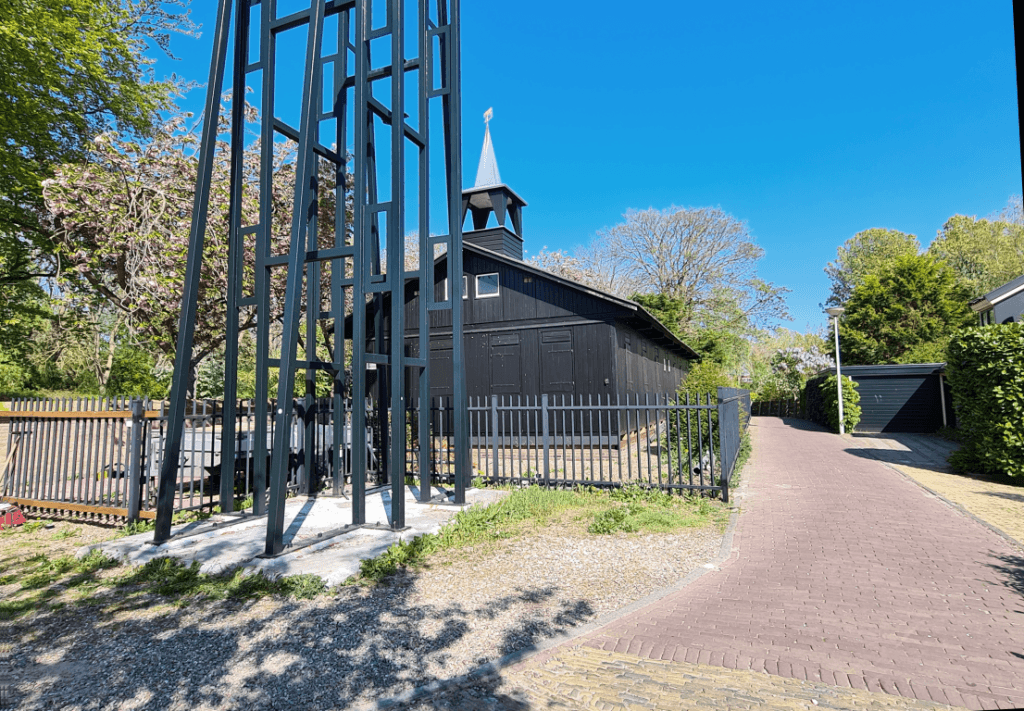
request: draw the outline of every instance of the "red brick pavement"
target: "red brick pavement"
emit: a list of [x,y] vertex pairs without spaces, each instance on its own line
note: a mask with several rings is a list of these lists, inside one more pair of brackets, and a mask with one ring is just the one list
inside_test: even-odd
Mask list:
[[591,646],[648,657],[753,670],[973,708],[1024,708],[1024,555],[1001,538],[880,463],[848,453],[849,441],[804,423],[774,418],[753,419],[754,456],[744,476],[749,480],[734,539],[734,553],[721,567],[682,589],[579,640]]

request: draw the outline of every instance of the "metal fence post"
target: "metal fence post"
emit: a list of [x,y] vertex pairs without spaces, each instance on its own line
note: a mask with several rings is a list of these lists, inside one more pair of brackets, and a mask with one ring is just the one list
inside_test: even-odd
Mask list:
[[140,517],[142,478],[142,465],[145,441],[145,417],[144,402],[140,399],[133,399],[131,403],[131,419],[132,429],[130,447],[130,459],[128,483],[128,522],[138,521]]
[[497,395],[491,395],[491,402],[492,424],[492,456],[493,472],[492,476],[498,478],[498,422],[499,418],[498,413],[498,399]]
[[727,424],[727,407],[720,396],[717,403],[720,455],[720,485],[722,489],[722,501],[728,504],[728,492],[729,476],[732,464],[730,435],[731,429]]
[[545,482],[545,487],[550,488],[549,446],[549,420],[548,401],[549,397],[546,393],[541,395],[542,422],[543,470]]

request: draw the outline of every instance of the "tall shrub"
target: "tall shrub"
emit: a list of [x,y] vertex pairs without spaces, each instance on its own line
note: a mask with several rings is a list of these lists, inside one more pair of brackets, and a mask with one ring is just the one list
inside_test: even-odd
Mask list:
[[[847,376],[843,374],[842,379],[843,413],[845,432],[852,432],[861,419],[860,396],[857,390],[858,384]],[[825,414],[829,427],[835,432],[839,433],[839,426],[837,380],[836,375],[831,375],[822,380],[819,386]]]
[[962,442],[961,448],[949,459],[956,470],[984,473],[1004,473],[1014,477],[1024,475],[1024,324],[1012,323],[964,329],[952,338],[947,351],[947,377],[950,384]]
[[[720,460],[718,421],[717,410],[699,410],[692,414],[688,429],[686,416],[669,418],[667,440],[662,438],[665,447],[671,450],[672,456],[681,456],[685,459],[691,450],[695,466],[700,466],[700,453],[708,454],[708,446],[713,447],[716,462]],[[716,406],[718,387],[731,387],[733,383],[722,365],[713,361],[703,361],[691,368],[684,381],[680,386],[677,393],[681,402],[685,402],[688,396],[691,405],[708,405],[709,399],[712,406]],[[698,417],[700,421],[700,437],[698,438]],[[707,436],[709,423],[711,428],[711,437]]]
[[[828,427],[838,433],[838,398],[836,376],[832,375],[820,375],[808,381],[802,395],[802,406],[806,418],[821,425]],[[843,374],[843,402],[845,431],[852,432],[861,419],[860,396],[856,389],[858,384],[847,376]]]

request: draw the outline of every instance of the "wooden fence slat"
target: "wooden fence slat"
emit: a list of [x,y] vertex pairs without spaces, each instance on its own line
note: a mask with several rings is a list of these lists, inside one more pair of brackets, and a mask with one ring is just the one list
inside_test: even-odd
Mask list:
[[[88,505],[69,502],[51,501],[4,496],[0,496],[0,501],[17,505],[53,510],[64,510],[124,517],[128,516],[128,510],[124,508]],[[140,511],[139,518],[155,519],[156,511]]]

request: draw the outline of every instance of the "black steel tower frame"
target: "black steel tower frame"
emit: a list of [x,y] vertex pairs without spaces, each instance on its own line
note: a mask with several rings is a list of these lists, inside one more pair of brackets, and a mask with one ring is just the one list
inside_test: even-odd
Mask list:
[[[361,441],[367,425],[367,367],[377,369],[379,393],[390,398],[381,407],[384,452],[391,491],[391,528],[405,528],[406,431],[410,410],[417,410],[419,497],[427,501],[431,493],[430,311],[451,310],[453,329],[453,415],[455,503],[464,503],[469,461],[462,318],[462,210],[459,0],[312,0],[307,8],[280,17],[277,0],[219,0],[201,141],[164,458],[160,474],[154,544],[169,540],[186,412],[199,289],[223,83],[229,47],[233,40],[230,154],[225,394],[221,429],[221,512],[232,511],[239,330],[240,308],[256,311],[256,432],[275,419],[269,457],[254,458],[254,514],[268,516],[265,556],[285,551],[284,525],[295,374],[304,370],[306,390],[302,412],[305,461],[302,488],[309,492],[313,454],[315,373],[323,370],[333,376],[333,495],[344,495],[343,449],[350,445],[352,521],[339,532],[366,524],[367,449]],[[272,253],[274,148],[279,135],[295,142],[294,183],[288,253]],[[246,138],[245,85],[259,73],[259,218],[257,224],[243,225],[243,159]],[[298,127],[288,124],[278,113],[278,35],[306,31],[300,106],[282,107],[298,114]],[[431,234],[431,148],[444,150],[447,234]],[[324,162],[335,172],[333,243],[325,245],[321,236],[319,171]],[[280,331],[281,358],[271,358],[271,272],[287,269]],[[416,279],[419,288],[417,353],[406,352],[406,283]],[[322,318],[332,322],[333,358],[317,358],[317,327]],[[435,256],[447,253],[447,298],[435,299]],[[244,253],[255,249],[254,293],[243,294]],[[406,269],[406,236],[414,225],[418,265]],[[325,23],[336,15],[337,46],[324,55]],[[406,402],[407,369],[418,370],[419,391],[414,403]],[[269,412],[268,378],[275,367],[279,373],[275,412]],[[442,138],[431,140],[431,108],[441,104]],[[323,311],[321,264],[330,262],[329,307]],[[406,170],[407,151],[414,151],[419,164],[411,177]],[[407,196],[415,194],[416,216],[407,223]],[[351,355],[351,387],[346,384],[346,351]],[[345,398],[351,398],[351,423],[345,423]],[[378,146],[389,156],[388,166],[377,161]],[[303,358],[298,356],[300,328],[305,331]],[[369,320],[374,319],[374,338],[367,339]],[[379,198],[379,185],[386,185],[388,200]],[[414,38],[417,56],[405,56]],[[346,318],[351,318],[351,338],[346,340]],[[381,226],[387,247],[382,261]],[[334,133],[325,141],[324,122]],[[387,322],[390,338],[381,329]]]

